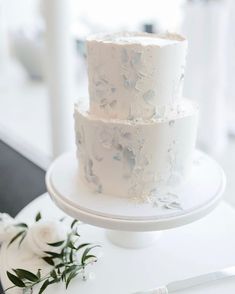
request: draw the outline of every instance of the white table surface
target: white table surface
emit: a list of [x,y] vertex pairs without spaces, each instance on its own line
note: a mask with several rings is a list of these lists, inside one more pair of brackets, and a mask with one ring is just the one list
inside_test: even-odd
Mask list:
[[[213,212],[204,218],[189,225],[165,231],[162,236],[153,247],[142,249],[126,249],[117,247],[109,242],[106,238],[104,230],[99,228],[87,225],[83,226],[82,233],[87,240],[101,243],[104,255],[93,268],[96,276],[94,280],[89,280],[81,285],[81,281],[75,281],[66,293],[71,294],[79,293],[84,294],[125,294],[130,293],[135,290],[150,288],[162,285],[174,280],[181,279],[235,265],[235,210],[223,201]],[[52,215],[60,217],[64,213],[57,208],[50,199],[48,194],[44,194],[32,202],[21,211],[18,216],[21,220],[28,221],[33,220],[36,213],[40,210],[44,218]],[[230,278],[222,281],[184,291],[176,292],[183,294],[235,294],[235,278]],[[56,285],[45,293],[64,293],[64,288]]]

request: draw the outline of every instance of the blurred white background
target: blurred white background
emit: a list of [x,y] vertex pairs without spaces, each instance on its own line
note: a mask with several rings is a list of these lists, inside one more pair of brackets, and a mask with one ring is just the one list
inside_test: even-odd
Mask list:
[[189,48],[184,95],[199,102],[201,112],[198,137],[198,147],[213,155],[223,166],[228,178],[228,184],[225,197],[231,203],[235,204],[235,142],[233,138],[235,131],[235,87],[234,83],[235,69],[235,36],[233,32],[233,28],[235,21],[235,3],[231,0],[149,0],[141,1],[121,0],[117,1],[105,0],[96,1],[90,0],[83,1],[73,0],[0,0],[0,139],[8,144],[41,167],[46,168],[54,157],[64,151],[73,147],[72,107],[74,101],[81,97],[87,97],[87,83],[84,40],[88,34],[104,31],[118,31],[122,30],[163,32],[167,30],[181,32],[189,38]]

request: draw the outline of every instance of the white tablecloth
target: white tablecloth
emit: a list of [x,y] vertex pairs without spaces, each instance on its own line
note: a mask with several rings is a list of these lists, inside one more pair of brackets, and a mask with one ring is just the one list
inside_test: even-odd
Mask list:
[[[235,265],[235,210],[223,201],[211,214],[197,222],[178,228],[166,231],[163,233],[162,237],[154,246],[143,249],[135,249],[135,250],[119,248],[109,243],[103,230],[92,226],[84,225],[82,233],[87,240],[101,243],[104,255],[94,267],[96,278],[87,282],[75,281],[66,293],[71,294],[79,293],[84,294],[129,294],[133,291],[159,286],[171,281],[180,279],[230,266]],[[40,210],[45,218],[52,215],[60,217],[63,213],[54,205],[46,193],[31,203],[21,211],[17,218],[24,220],[33,220],[36,213]],[[231,278],[219,282],[176,293],[183,294],[235,294],[235,278]],[[47,289],[46,293],[54,293],[61,294],[65,292],[64,286],[58,285]],[[2,281],[4,286],[4,278]]]

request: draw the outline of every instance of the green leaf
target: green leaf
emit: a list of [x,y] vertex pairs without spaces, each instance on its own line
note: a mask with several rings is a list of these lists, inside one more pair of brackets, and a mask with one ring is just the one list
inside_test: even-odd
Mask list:
[[66,275],[75,270],[77,270],[81,269],[81,267],[77,265],[73,264],[75,265],[72,265],[68,267],[63,271],[62,276],[64,278],[66,278]]
[[91,243],[84,243],[80,245],[76,248],[77,251],[83,248],[84,247],[91,245]]
[[53,243],[47,243],[48,245],[54,247],[58,247],[62,245],[65,241],[64,239],[63,241],[61,241]]
[[52,270],[50,273],[51,277],[55,279],[57,279],[57,275],[55,270]]
[[80,237],[80,235],[77,231],[73,233],[75,234],[74,235],[78,237]]
[[54,258],[61,258],[61,254],[59,253],[47,251],[45,251],[43,252],[53,257]]
[[25,238],[27,233],[26,234],[26,230],[23,235],[22,233],[22,236],[19,242],[18,246],[19,248]]
[[54,267],[57,269],[58,267],[58,269],[62,267],[64,267],[64,263],[59,263],[61,264],[58,264]]
[[94,258],[94,261],[98,260],[96,259],[98,258],[94,255],[86,255],[84,259],[84,262],[91,258]]
[[19,223],[14,225],[16,227],[28,228],[28,225],[25,223]]
[[7,275],[9,280],[16,286],[22,288],[26,287],[25,286],[25,283],[19,278],[11,273],[7,271]]
[[[62,248],[62,249],[60,253],[60,254],[62,258],[65,254],[65,252],[67,248],[66,247]],[[66,246],[67,246],[67,245],[66,244]]]
[[50,281],[48,279],[46,280],[45,281],[42,285],[40,289],[38,294],[40,294],[44,292],[46,288],[50,285]]
[[49,285],[54,284],[60,282],[61,279],[59,278],[57,278],[49,282],[51,284]]
[[57,268],[57,274],[60,275],[61,273],[60,268]]
[[24,233],[26,232],[24,231],[20,231],[19,233],[14,236],[11,240],[8,245],[8,247],[15,241]]
[[42,257],[43,260],[50,265],[54,266],[54,263],[53,258],[49,257]]
[[38,222],[42,217],[40,212],[38,212],[35,218],[35,222]]
[[52,280],[50,281],[49,277],[48,279],[46,279],[44,283],[42,285],[38,293],[39,294],[43,293],[49,285],[56,283],[60,281],[60,279]]
[[85,249],[82,256],[81,261],[82,265],[84,265],[86,260],[86,258],[88,254],[92,249],[96,247],[101,247],[98,245],[96,245]]
[[66,289],[67,289],[72,279],[76,277],[78,273],[76,270],[74,271],[72,271],[69,275],[66,282]]
[[77,222],[78,224],[78,220],[74,219],[72,223],[71,224],[71,230],[75,225]]
[[73,241],[69,241],[67,244],[67,248],[68,247],[72,249],[75,249],[76,251],[76,248],[72,242]]
[[37,274],[36,274],[39,280],[41,277],[41,269],[38,269]]
[[73,263],[73,258],[74,254],[73,250],[71,250],[69,255],[69,259],[70,263]]
[[16,274],[21,280],[24,279],[34,282],[37,282],[39,280],[38,276],[31,272],[23,269],[13,269],[13,270]]

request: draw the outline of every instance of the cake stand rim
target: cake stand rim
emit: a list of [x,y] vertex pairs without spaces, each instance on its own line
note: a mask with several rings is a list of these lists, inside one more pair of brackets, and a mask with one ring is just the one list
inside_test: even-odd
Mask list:
[[216,207],[220,200],[224,191],[226,184],[226,177],[224,172],[220,165],[213,159],[208,155],[201,151],[199,151],[200,153],[215,161],[220,170],[221,178],[220,185],[217,192],[213,198],[212,198],[203,205],[181,215],[173,216],[162,218],[157,219],[151,218],[129,219],[106,216],[94,213],[85,209],[80,208],[73,206],[63,198],[56,191],[53,187],[51,183],[51,178],[52,172],[55,166],[57,161],[62,157],[71,153],[72,152],[63,154],[54,161],[49,168],[46,174],[46,184],[48,192],[51,198],[56,205],[66,213],[88,224],[89,224],[108,229],[128,231],[134,231],[138,232],[163,230],[177,227],[188,224],[195,221],[200,219],[208,214]]

